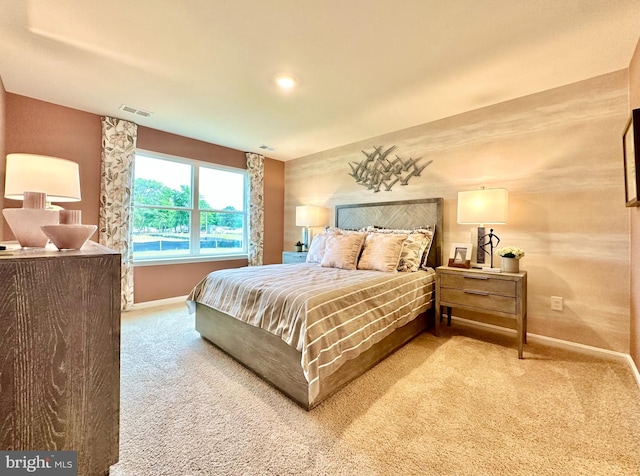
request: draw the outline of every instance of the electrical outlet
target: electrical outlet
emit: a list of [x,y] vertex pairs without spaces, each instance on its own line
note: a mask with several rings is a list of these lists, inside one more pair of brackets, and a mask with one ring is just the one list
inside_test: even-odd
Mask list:
[[551,296],[551,309],[554,310],[559,311],[563,311],[563,298],[558,296]]

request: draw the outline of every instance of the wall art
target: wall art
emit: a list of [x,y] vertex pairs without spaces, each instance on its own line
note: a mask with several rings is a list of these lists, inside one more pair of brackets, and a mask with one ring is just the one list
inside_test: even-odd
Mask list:
[[380,190],[391,191],[393,186],[397,184],[406,185],[412,177],[419,177],[421,173],[432,161],[432,160],[420,165],[421,158],[415,159],[411,158],[407,159],[403,159],[396,154],[394,160],[388,157],[396,146],[392,146],[385,150],[380,146],[375,148],[372,152],[361,151],[366,157],[360,162],[349,162],[351,169],[350,175],[355,179],[356,183],[362,185],[375,192],[379,192]]

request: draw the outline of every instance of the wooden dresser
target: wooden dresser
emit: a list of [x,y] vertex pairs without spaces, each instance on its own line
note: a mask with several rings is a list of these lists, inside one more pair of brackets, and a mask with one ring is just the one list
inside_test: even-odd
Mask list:
[[20,451],[46,450],[78,452],[78,475],[108,474],[110,466],[118,461],[119,441],[120,285],[120,254],[90,241],[79,251],[58,251],[54,248],[21,250],[8,242],[9,250],[0,252],[0,449]]

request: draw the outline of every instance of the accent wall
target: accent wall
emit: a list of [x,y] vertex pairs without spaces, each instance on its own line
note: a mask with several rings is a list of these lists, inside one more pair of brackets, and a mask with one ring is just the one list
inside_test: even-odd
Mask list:
[[[501,246],[514,245],[525,249],[526,255],[521,261],[521,268],[528,271],[528,323],[532,333],[622,352],[629,353],[629,218],[625,207],[621,147],[621,133],[627,118],[628,104],[627,70],[623,70],[595,78],[377,137],[285,163],[285,250],[291,250],[300,236],[300,228],[295,226],[295,206],[303,204],[318,205],[328,209],[328,224],[332,224],[334,206],[342,204],[377,202],[433,197],[444,197],[444,263],[448,257],[451,243],[471,243],[471,227],[456,224],[457,192],[468,190],[504,187],[509,191],[508,224],[495,226]],[[393,153],[404,159],[434,160],[418,177],[414,177],[404,186],[397,184],[391,190],[375,192],[355,183],[348,164],[359,162],[376,146],[388,147],[397,146]],[[551,311],[551,295],[564,297],[564,311]]]
[[[6,93],[3,82],[0,76],[0,177],[4,179],[5,169],[5,162],[4,158],[6,154],[5,152],[6,134]],[[4,209],[4,180],[0,180],[0,210]],[[2,241],[4,235],[3,231],[4,227],[4,217],[0,213],[0,241]]]
[[[635,363],[636,368],[640,368],[640,207],[634,207],[629,210],[630,220],[630,241],[631,245],[630,250],[631,275],[630,298],[631,313],[630,332],[630,354]],[[640,108],[640,40],[636,47],[634,54],[630,63],[628,76],[629,84],[629,103],[628,116],[632,109]]]

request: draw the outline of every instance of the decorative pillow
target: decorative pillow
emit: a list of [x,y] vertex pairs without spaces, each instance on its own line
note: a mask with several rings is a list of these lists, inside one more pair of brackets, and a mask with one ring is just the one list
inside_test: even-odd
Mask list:
[[321,267],[331,267],[351,270],[355,270],[359,255],[366,235],[362,233],[355,233],[351,234],[335,234],[327,236],[325,250],[321,263]]
[[357,269],[366,270],[373,270],[387,272],[396,272],[397,270],[403,243],[407,238],[408,235],[396,234],[367,233],[362,253],[357,265]]
[[313,237],[312,241],[307,254],[306,262],[311,263],[321,263],[325,252],[327,238],[334,233],[324,232]]
[[420,268],[423,269],[427,269],[428,267],[428,259],[429,255],[433,242],[433,241],[435,234],[435,227],[436,226],[432,227],[431,232],[427,234],[428,239],[428,243],[423,252],[422,257]]
[[363,232],[360,230],[350,229],[346,229],[333,226],[328,226],[325,231],[328,233],[339,234],[351,234]]
[[423,254],[430,241],[426,234],[422,233],[413,233],[408,236],[403,245],[398,265],[398,270],[405,272],[414,272],[420,269]]
[[426,263],[434,233],[435,226],[427,226],[427,227],[412,229],[374,229],[372,232],[386,234],[406,234],[407,238],[403,243],[402,249],[398,265],[398,271],[409,272],[417,271],[422,268],[426,268]]

